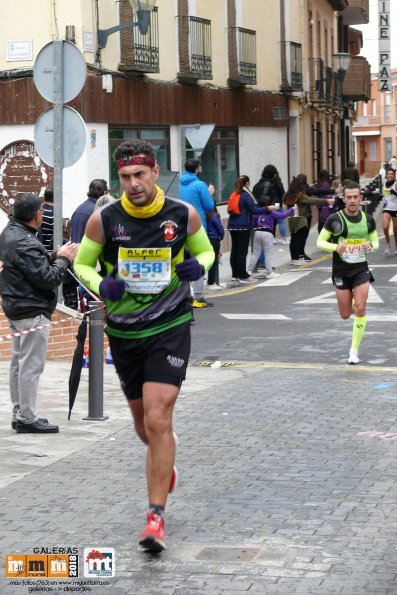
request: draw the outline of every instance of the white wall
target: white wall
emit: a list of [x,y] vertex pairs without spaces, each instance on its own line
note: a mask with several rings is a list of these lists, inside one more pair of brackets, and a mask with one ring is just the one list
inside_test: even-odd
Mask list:
[[284,186],[288,186],[288,137],[286,127],[276,128],[239,127],[239,139],[240,143],[239,150],[240,169],[239,173],[249,175],[252,188],[259,179],[264,166],[268,164],[273,164],[278,170]]
[[171,170],[176,171],[183,172],[183,166],[181,154],[181,126],[177,125],[170,125],[170,150]]

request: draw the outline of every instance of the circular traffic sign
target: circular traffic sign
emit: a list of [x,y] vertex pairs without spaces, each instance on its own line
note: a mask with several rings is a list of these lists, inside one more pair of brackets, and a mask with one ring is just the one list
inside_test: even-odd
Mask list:
[[[62,75],[62,83],[63,89],[62,102],[67,103],[76,97],[80,92],[84,85],[86,77],[86,63],[84,58],[79,49],[70,42],[62,41],[62,56],[63,60]],[[38,91],[47,101],[54,102],[54,41],[42,47],[35,61],[33,75],[35,85]]]
[[[63,106],[63,159],[62,161],[63,167],[69,167],[79,160],[85,150],[86,144],[86,127],[83,119],[77,111],[68,106]],[[43,112],[39,117],[36,123],[34,131],[34,142],[38,153],[41,159],[50,166],[54,167],[54,108],[51,107]]]

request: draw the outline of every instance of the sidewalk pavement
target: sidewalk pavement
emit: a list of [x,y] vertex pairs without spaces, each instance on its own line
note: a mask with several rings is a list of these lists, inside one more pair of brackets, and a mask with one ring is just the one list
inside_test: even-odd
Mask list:
[[[356,372],[347,366],[312,367],[295,365],[275,368],[272,364],[258,362],[226,368],[190,367],[175,409],[175,428],[180,440],[176,459],[181,481],[168,501],[166,513],[166,552],[154,557],[142,552],[136,542],[144,524],[146,506],[145,449],[136,436],[112,366],[105,369],[105,411],[110,420],[102,422],[82,421],[87,411],[87,382],[85,373],[71,421],[66,421],[68,364],[48,362],[44,372],[40,399],[41,411],[61,427],[60,433],[49,436],[16,434],[10,427],[6,364],[0,362],[1,392],[1,544],[2,554],[33,553],[34,548],[78,548],[80,578],[37,583],[33,578],[28,585],[15,585],[1,573],[0,592],[9,595],[22,595],[43,584],[53,594],[74,588],[98,595],[217,595],[234,593],[296,595],[371,594],[394,595],[397,591],[397,513],[396,498],[397,478],[395,394],[396,373],[377,370]],[[83,550],[102,547],[115,549],[116,575],[104,585],[83,577]]]

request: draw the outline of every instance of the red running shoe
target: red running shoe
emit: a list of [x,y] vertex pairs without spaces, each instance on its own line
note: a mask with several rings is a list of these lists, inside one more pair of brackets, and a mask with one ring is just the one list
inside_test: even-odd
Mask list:
[[166,549],[164,541],[164,520],[161,516],[156,514],[153,512],[147,512],[147,522],[144,530],[140,536],[139,544],[147,550],[153,552],[160,552]]
[[178,482],[178,473],[176,468],[174,465],[172,472],[169,489],[169,493],[172,493],[177,486]]

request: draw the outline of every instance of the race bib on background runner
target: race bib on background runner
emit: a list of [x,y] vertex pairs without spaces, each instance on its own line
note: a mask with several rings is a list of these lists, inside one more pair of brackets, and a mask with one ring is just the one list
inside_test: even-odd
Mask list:
[[155,294],[162,292],[170,283],[171,279],[171,248],[131,248],[119,247],[118,262],[118,269],[120,278],[124,280],[126,284],[126,292],[143,294],[144,293]]
[[365,243],[365,239],[344,239],[340,238],[340,243],[344,243],[346,247],[346,251],[339,255],[343,261],[351,264],[355,263],[366,262],[366,254],[363,245]]

